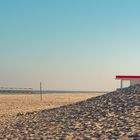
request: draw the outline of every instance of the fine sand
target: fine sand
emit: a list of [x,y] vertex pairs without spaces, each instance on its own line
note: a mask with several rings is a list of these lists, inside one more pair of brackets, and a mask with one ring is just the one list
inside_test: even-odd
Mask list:
[[18,113],[24,113],[28,112],[37,111],[43,109],[48,109],[53,108],[80,101],[85,100],[88,98],[94,97],[97,96],[102,95],[101,93],[99,94],[92,93],[88,94],[87,93],[85,94],[43,94],[42,101],[40,99],[40,95],[38,94],[12,94],[4,95],[0,94],[0,127],[6,123],[10,121],[8,120],[14,119],[14,116]]

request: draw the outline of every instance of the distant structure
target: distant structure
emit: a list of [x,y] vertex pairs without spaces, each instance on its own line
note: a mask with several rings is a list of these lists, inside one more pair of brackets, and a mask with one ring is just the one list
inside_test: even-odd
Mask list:
[[129,86],[137,84],[140,84],[140,76],[132,76],[126,75],[128,76],[124,75],[117,75],[116,78],[116,80],[120,80],[121,82],[120,87],[123,88],[124,86],[124,84],[127,80],[129,83],[128,87]]
[[4,87],[0,87],[0,93],[33,93],[33,89],[31,88],[16,88]]

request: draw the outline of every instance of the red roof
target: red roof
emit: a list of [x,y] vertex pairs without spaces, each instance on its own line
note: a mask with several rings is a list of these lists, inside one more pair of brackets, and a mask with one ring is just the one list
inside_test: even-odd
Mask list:
[[118,75],[117,74],[116,79],[140,79],[140,76],[130,76],[122,75]]

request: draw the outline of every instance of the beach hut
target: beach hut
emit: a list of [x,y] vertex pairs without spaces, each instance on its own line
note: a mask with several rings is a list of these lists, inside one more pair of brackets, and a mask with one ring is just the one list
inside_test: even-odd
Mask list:
[[140,76],[134,76],[130,75],[132,76],[128,75],[117,75],[116,78],[116,80],[120,80],[121,82],[120,86],[121,84],[121,88],[126,87],[125,83],[127,82],[127,86],[135,85],[136,84],[140,84]]

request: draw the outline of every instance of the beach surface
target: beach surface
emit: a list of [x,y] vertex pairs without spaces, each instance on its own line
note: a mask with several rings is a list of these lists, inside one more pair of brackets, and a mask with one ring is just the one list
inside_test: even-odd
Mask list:
[[[88,140],[92,139],[99,140],[140,140],[140,85],[136,85],[126,88],[119,89],[106,94],[101,96],[95,97],[68,105],[64,105],[64,102],[62,103],[64,106],[59,107],[51,109],[45,109],[37,111],[29,112],[22,114],[17,114],[15,119],[6,124],[1,128],[0,135],[0,139],[14,139],[18,140],[25,139],[40,140],[40,139],[44,140],[49,139],[58,140],[62,139],[63,140]],[[56,102],[56,98],[54,103],[59,103],[59,101],[65,101],[65,103],[70,103],[72,97],[77,95],[73,95],[69,96],[65,95],[71,99],[65,98],[59,98],[58,102]],[[78,94],[77,96],[82,97]]]
[[42,99],[42,101],[41,102],[40,94],[0,94],[0,126],[1,128],[4,124],[10,122],[8,121],[12,121],[16,115],[16,114],[20,113],[22,113],[20,114],[28,112],[37,111],[44,109],[49,109],[54,108],[65,105],[77,102],[88,99],[88,98],[95,97],[103,94],[99,93],[88,93],[90,94],[84,93],[72,94],[66,93],[68,94],[63,93],[61,94],[43,94]]

